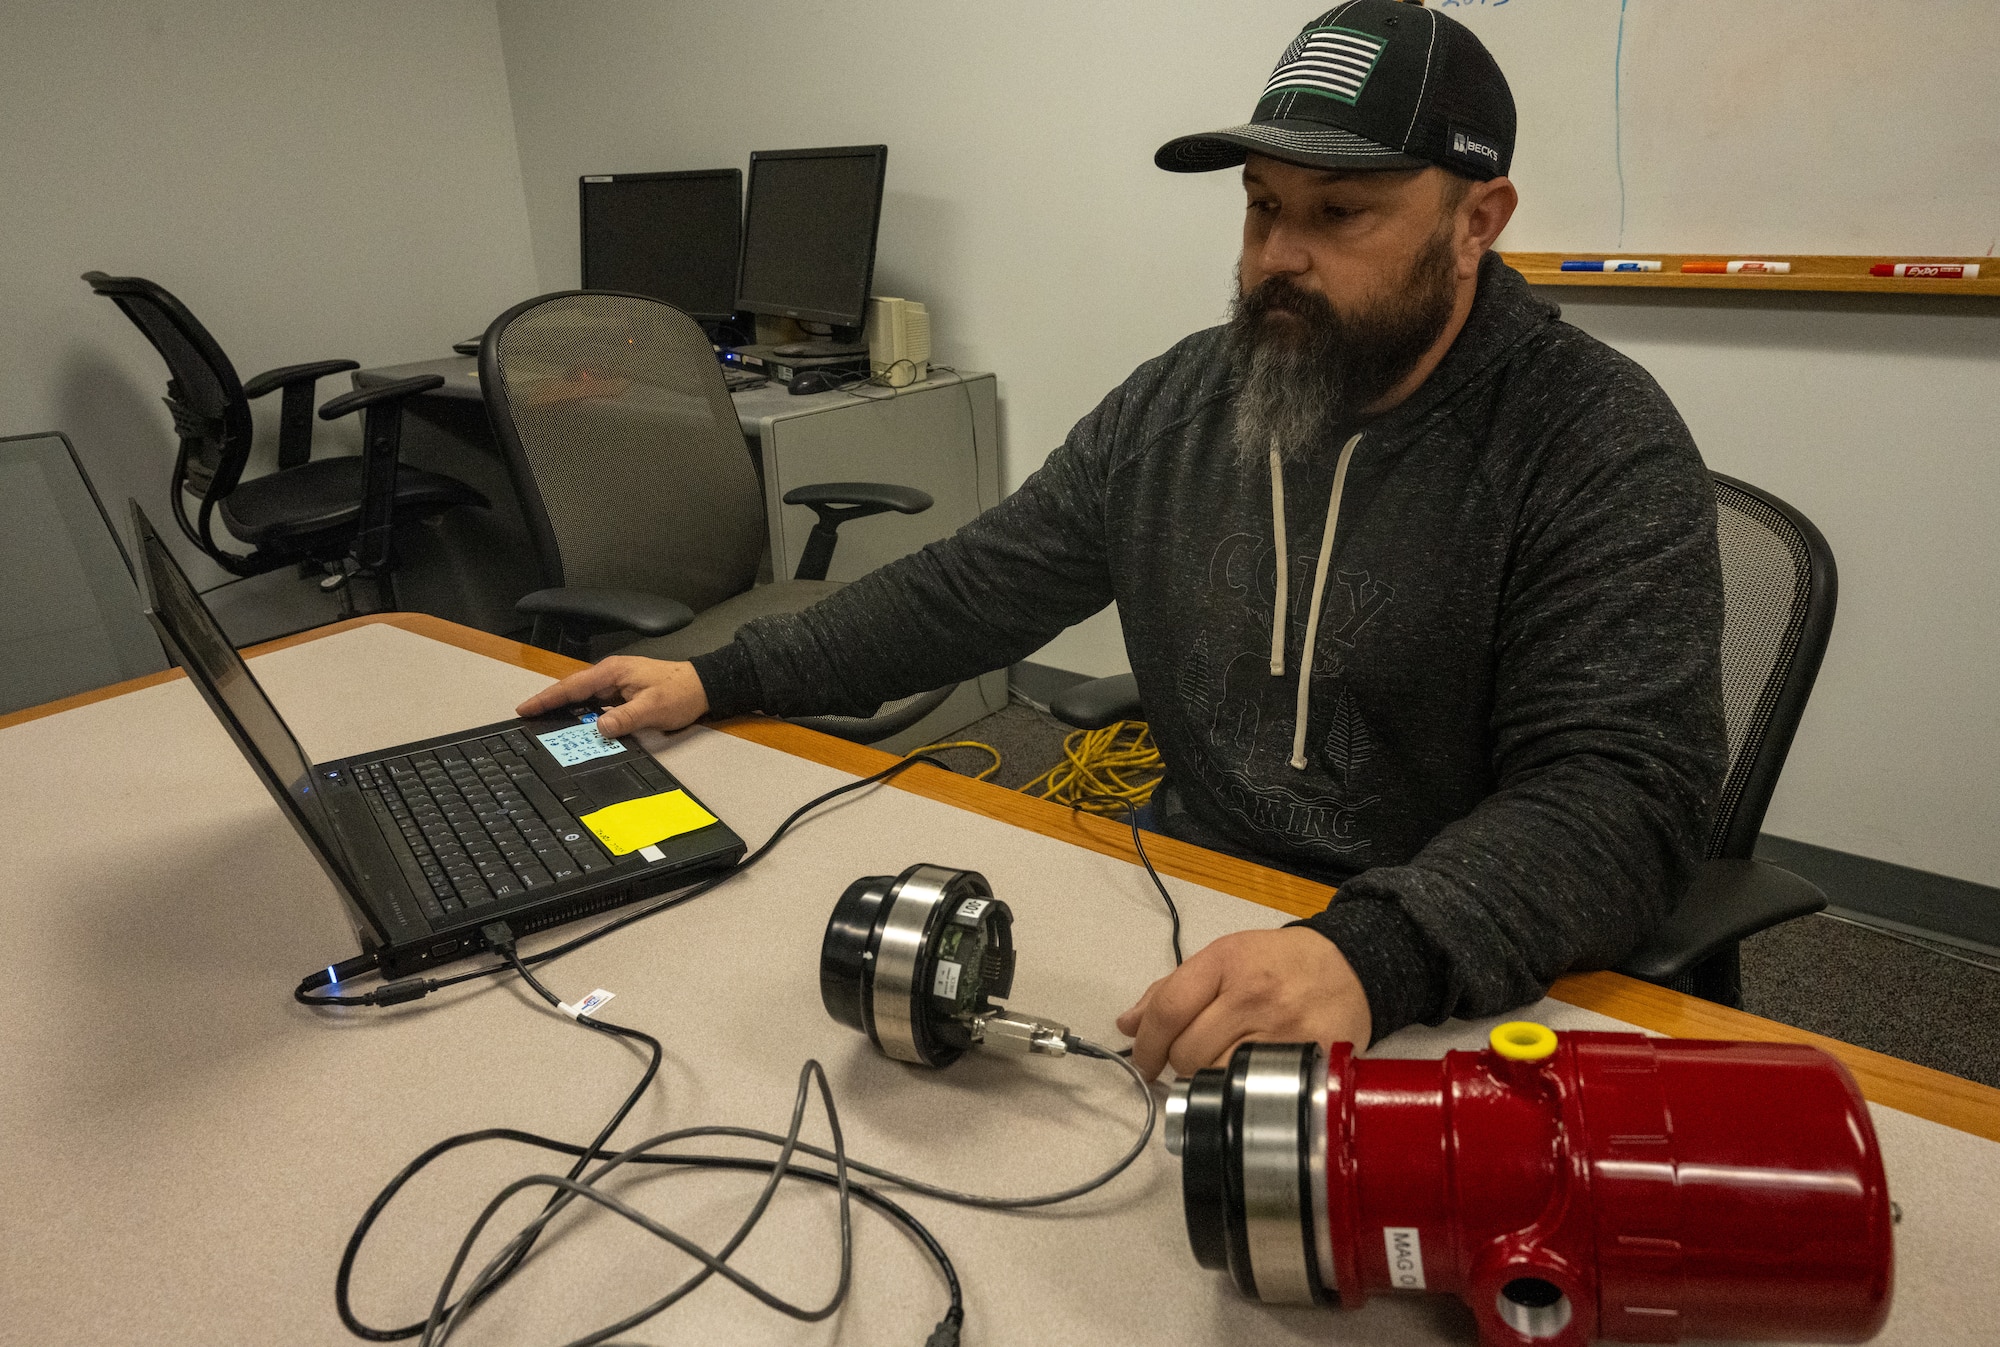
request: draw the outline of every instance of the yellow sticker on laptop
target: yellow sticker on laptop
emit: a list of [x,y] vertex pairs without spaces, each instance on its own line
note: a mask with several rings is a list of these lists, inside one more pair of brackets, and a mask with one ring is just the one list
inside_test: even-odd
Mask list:
[[622,856],[718,822],[716,818],[682,790],[677,790],[621,802],[582,816],[579,821],[591,831],[613,855]]

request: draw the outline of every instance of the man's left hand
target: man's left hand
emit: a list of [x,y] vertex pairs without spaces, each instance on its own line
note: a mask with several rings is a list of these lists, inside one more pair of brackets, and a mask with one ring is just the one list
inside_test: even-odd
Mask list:
[[1344,955],[1330,939],[1306,927],[1229,934],[1202,948],[1173,973],[1153,983],[1136,1004],[1117,1019],[1118,1030],[1134,1038],[1132,1064],[1150,1080],[1168,1063],[1183,1076],[1205,1067],[1224,1064],[1239,1044],[1247,1041],[1348,1042],[1364,1048],[1370,1041],[1372,1018],[1363,989]]

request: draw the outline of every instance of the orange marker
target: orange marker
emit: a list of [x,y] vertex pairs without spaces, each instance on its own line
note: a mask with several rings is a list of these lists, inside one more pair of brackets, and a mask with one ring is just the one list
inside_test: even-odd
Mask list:
[[1684,261],[1680,269],[1683,274],[1789,274],[1791,263],[1756,260],[1738,260],[1728,261]]

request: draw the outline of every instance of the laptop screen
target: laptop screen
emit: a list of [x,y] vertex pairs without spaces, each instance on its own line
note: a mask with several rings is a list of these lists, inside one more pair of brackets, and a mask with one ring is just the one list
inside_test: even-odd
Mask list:
[[170,650],[228,726],[272,792],[311,834],[307,840],[324,853],[332,850],[328,820],[312,785],[311,765],[290,730],[212,616],[179,565],[135,502],[131,508],[153,617],[169,642]]

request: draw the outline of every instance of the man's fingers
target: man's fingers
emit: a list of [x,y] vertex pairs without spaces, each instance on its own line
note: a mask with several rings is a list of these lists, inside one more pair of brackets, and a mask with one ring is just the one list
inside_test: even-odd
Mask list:
[[1190,1076],[1202,1069],[1214,1066],[1226,1066],[1235,1049],[1243,1043],[1267,1039],[1272,1036],[1246,1022],[1242,1006],[1219,998],[1211,1003],[1182,1033],[1169,1050],[1168,1061],[1178,1076]]
[[531,716],[603,695],[618,688],[620,680],[618,672],[606,661],[571,675],[530,697],[515,709],[518,716]]
[[1128,1037],[1133,1037],[1143,1019],[1154,993],[1164,979],[1156,979],[1133,1005],[1119,1016],[1115,1022],[1118,1031]]
[[604,709],[598,717],[597,726],[602,735],[613,738],[633,731],[651,722],[657,697],[651,689],[646,689],[622,704]]
[[1214,999],[1222,977],[1222,960],[1201,958],[1199,953],[1149,991],[1147,1007],[1134,1036],[1133,1063],[1148,1080],[1157,1076],[1167,1061],[1169,1050],[1186,1028]]

